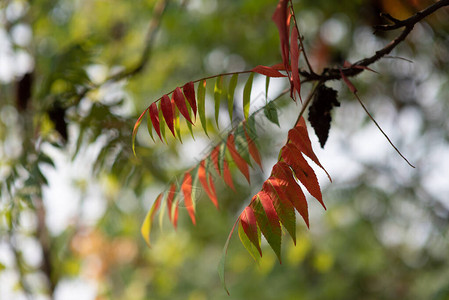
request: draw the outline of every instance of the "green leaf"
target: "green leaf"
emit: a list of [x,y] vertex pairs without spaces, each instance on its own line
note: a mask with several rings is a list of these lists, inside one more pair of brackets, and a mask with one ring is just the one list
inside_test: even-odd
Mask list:
[[166,124],[161,107],[161,101],[159,101],[159,118],[160,122],[159,123],[160,127],[160,131],[163,138],[166,144],[167,144],[166,133]]
[[153,221],[155,213],[156,213],[159,208],[161,201],[163,197],[163,193],[160,193],[154,202],[151,208],[148,212],[145,218],[141,228],[141,233],[147,244],[149,248],[150,246],[150,235]]
[[[188,122],[186,118],[186,124],[193,139],[194,140],[195,140],[193,132],[192,123]],[[192,109],[190,105],[187,105],[187,110],[190,117],[192,116]]]
[[223,92],[223,76],[219,76],[216,80],[214,90],[214,94],[215,114],[215,119],[217,127],[219,126],[218,121],[220,106],[220,104]]
[[203,80],[199,82],[197,93],[198,108],[198,112],[202,126],[206,135],[208,136],[207,127],[207,122],[205,114],[205,96],[206,80]]
[[230,80],[228,90],[227,96],[228,110],[231,123],[232,123],[233,107],[234,101],[234,97],[235,89],[237,85],[238,79],[238,74],[233,74],[233,75]]
[[[257,263],[259,263],[260,259],[260,255],[256,247],[253,245],[244,231],[241,223],[239,223],[239,226],[238,231],[239,237],[242,243],[245,248]],[[260,237],[260,230],[259,232],[259,239]]]
[[246,126],[245,128],[247,133],[252,141],[256,141],[258,136],[257,135],[256,127],[255,114],[252,114],[247,120],[244,124]]
[[264,108],[264,113],[268,120],[277,125],[280,127],[276,105],[271,100]]
[[245,85],[243,93],[243,106],[244,116],[245,120],[248,119],[250,107],[250,102],[251,92],[253,81],[254,73],[251,73]]

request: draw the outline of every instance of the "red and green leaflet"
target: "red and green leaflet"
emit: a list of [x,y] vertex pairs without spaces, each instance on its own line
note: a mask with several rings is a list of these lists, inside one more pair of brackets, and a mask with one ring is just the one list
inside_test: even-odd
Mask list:
[[[153,140],[153,129],[161,140],[164,141],[165,131],[165,126],[167,126],[173,136],[181,141],[180,115],[186,120],[189,130],[193,136],[192,124],[194,126],[198,114],[203,129],[206,135],[208,135],[208,121],[206,115],[206,90],[207,80],[212,78],[210,78],[187,82],[183,87],[177,87],[171,92],[163,96],[148,106],[135,123],[132,135],[132,148],[135,155],[135,140],[138,129],[146,112],[148,111],[148,131]],[[251,70],[227,74],[223,74],[215,76],[214,95],[214,110],[215,122],[218,128],[218,119],[222,100],[226,99],[230,120],[232,121],[235,91],[238,83],[239,74],[250,73],[244,86],[242,98],[243,98],[243,113],[246,120],[249,116],[251,92],[253,83],[254,74],[257,73],[268,78],[273,77],[288,77],[272,67],[264,66],[259,65]],[[225,85],[225,76],[231,76],[227,88]],[[195,82],[198,82],[197,87],[195,92]],[[158,109],[158,103],[160,101]]]

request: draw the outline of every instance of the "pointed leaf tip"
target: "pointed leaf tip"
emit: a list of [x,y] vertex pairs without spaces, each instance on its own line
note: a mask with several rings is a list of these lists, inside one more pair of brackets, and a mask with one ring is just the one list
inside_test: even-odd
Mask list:
[[150,241],[150,235],[153,221],[154,217],[160,206],[163,195],[162,193],[158,195],[151,208],[148,212],[141,227],[141,233],[146,242],[149,248],[150,246],[151,248]]
[[250,184],[249,168],[247,163],[237,151],[237,150],[235,146],[234,137],[233,133],[228,136],[227,143],[227,149],[228,149],[230,153],[232,158],[236,164],[241,173],[244,175],[248,182]]

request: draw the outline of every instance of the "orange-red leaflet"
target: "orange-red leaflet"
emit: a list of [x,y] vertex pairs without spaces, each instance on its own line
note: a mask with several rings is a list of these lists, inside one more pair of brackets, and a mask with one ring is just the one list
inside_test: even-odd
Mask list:
[[188,211],[188,212],[193,224],[196,225],[195,212],[195,207],[192,198],[192,177],[190,173],[186,171],[183,181],[181,185],[181,189],[183,193],[185,205]]
[[284,192],[281,184],[281,180],[271,177],[264,182],[262,190],[266,192],[270,197],[272,201],[280,221],[287,230],[292,238],[296,245],[296,218],[294,208],[291,202],[288,198]]
[[262,251],[260,247],[260,243],[257,226],[256,219],[253,209],[249,206],[247,206],[241,214],[240,217],[240,222],[244,231],[248,238],[251,242],[257,249],[260,255],[261,257],[262,255]]
[[304,194],[301,188],[297,183],[293,176],[293,172],[287,163],[280,161],[274,165],[272,170],[271,177],[276,178],[278,185],[274,185],[279,195],[285,192],[286,197],[292,204],[302,217],[309,228],[308,209],[308,205]]
[[231,189],[235,191],[235,189],[232,178],[231,173],[229,169],[229,166],[226,160],[224,160],[223,163],[223,178],[225,182]]
[[233,133],[228,136],[227,143],[227,148],[229,151],[232,157],[238,168],[245,177],[247,179],[248,183],[250,183],[249,170],[248,164],[246,162],[240,155],[237,151],[235,146]]
[[267,241],[278,257],[278,258],[281,263],[280,247],[281,249],[281,229],[278,217],[273,204],[272,200],[266,192],[262,190],[257,194],[253,198],[251,202],[252,209],[254,210],[258,226],[264,235]]
[[167,198],[166,203],[167,201],[168,215],[169,219],[172,223],[176,228],[173,217],[174,211],[172,211],[173,206],[173,202],[175,195],[176,189],[176,185],[173,183],[172,183],[168,192]]
[[312,196],[316,198],[322,205],[325,209],[326,208],[323,202],[320,187],[316,176],[313,170],[304,158],[299,150],[293,144],[289,143],[282,148],[281,152],[281,156],[284,161],[292,168],[296,176],[299,180],[306,188]]
[[329,174],[319,161],[312,148],[311,142],[309,138],[305,121],[302,116],[295,127],[289,130],[288,135],[288,139],[303,153],[307,156],[324,171],[327,175],[330,181],[333,182]]
[[206,193],[214,205],[218,208],[218,204],[216,196],[211,190],[208,184],[208,181],[206,175],[205,162],[203,159],[200,163],[198,170],[198,178]]
[[289,60],[289,52],[288,29],[288,19],[287,21],[288,0],[280,0],[277,5],[276,9],[272,17],[272,19],[275,23],[278,28],[280,40],[281,48],[281,52],[284,65],[288,70]]
[[177,87],[174,92],[173,95],[174,100],[180,112],[186,119],[188,121],[193,124],[188,111],[184,95],[179,87]]
[[158,110],[157,105],[154,101],[150,106],[149,108],[149,112],[152,124],[161,141],[163,141],[162,138],[160,130],[159,119],[159,114]]

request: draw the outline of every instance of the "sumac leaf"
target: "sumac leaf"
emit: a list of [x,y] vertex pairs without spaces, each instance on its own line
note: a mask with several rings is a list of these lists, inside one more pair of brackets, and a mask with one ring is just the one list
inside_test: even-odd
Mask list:
[[150,105],[149,110],[149,112],[152,124],[153,124],[153,127],[158,135],[161,141],[163,141],[162,138],[160,130],[159,117],[159,112],[157,106],[158,105],[154,102]]
[[[254,247],[257,249],[258,253],[262,256],[262,251],[260,245],[261,240],[260,239],[260,232],[257,225],[256,218],[253,210],[251,206],[247,206],[243,211],[240,216],[240,224],[245,234]],[[257,262],[257,255],[253,255],[248,247],[246,247]],[[242,237],[239,233],[239,235],[243,243]]]
[[174,116],[172,104],[170,98],[166,95],[164,95],[161,99],[161,107],[163,116],[168,127],[174,136],[175,136],[174,127]]
[[231,133],[228,137],[226,145],[228,150],[231,155],[232,158],[236,164],[241,173],[244,175],[248,182],[249,183],[250,183],[249,170],[248,164],[247,163],[240,155],[237,151],[235,145],[234,137]]
[[264,114],[267,118],[268,120],[277,125],[280,127],[276,105],[271,101],[264,107]]
[[280,186],[282,187],[281,191],[278,191],[278,194],[285,193],[286,197],[292,204],[298,212],[303,218],[307,226],[309,227],[308,211],[308,207],[307,202],[305,196],[300,187],[297,183],[294,177],[293,172],[290,168],[287,163],[280,161],[274,165],[272,170],[271,177],[276,178],[278,186],[277,184],[275,187]]
[[175,103],[179,110],[186,120],[193,124],[188,111],[184,95],[179,87],[177,87],[173,93],[173,96]]
[[189,103],[195,117],[196,119],[197,109],[197,105],[195,97],[195,93],[194,84],[192,81],[190,81],[183,86],[183,92]]
[[251,92],[253,81],[254,73],[251,73],[248,78],[246,83],[244,87],[243,96],[243,106],[244,116],[245,120],[247,120],[249,115],[250,105]]
[[145,240],[148,246],[150,247],[150,235],[153,221],[154,217],[160,206],[162,198],[163,198],[163,194],[162,193],[158,195],[151,208],[148,212],[141,227],[141,233]]
[[230,119],[231,123],[232,121],[233,109],[234,99],[234,95],[238,80],[238,74],[233,74],[230,80],[228,90],[227,97],[228,111]]
[[196,225],[195,212],[195,207],[194,203],[192,199],[192,190],[193,186],[192,177],[190,173],[186,172],[182,183],[181,186],[181,190],[183,194],[184,198],[185,205],[193,224]]
[[278,71],[277,70],[267,66],[259,65],[257,66],[250,71],[254,72],[270,77],[285,77],[287,76],[283,74]]
[[197,93],[198,107],[198,112],[203,129],[206,135],[208,136],[207,127],[207,122],[205,112],[205,94],[206,82],[207,81],[203,80],[199,82],[198,87]]
[[299,150],[298,150],[293,144],[289,143],[283,147],[281,151],[281,156],[284,161],[292,168],[296,176],[299,180],[306,188],[312,196],[316,198],[322,205],[325,208],[322,198],[321,190],[316,176],[313,170],[304,158]]
[[256,217],[257,223],[261,231],[265,237],[271,247],[276,254],[281,263],[281,257],[280,253],[281,247],[281,229],[278,216],[275,209],[272,201],[268,194],[264,191],[260,191],[259,193],[255,195],[251,201],[250,205],[254,212]]

